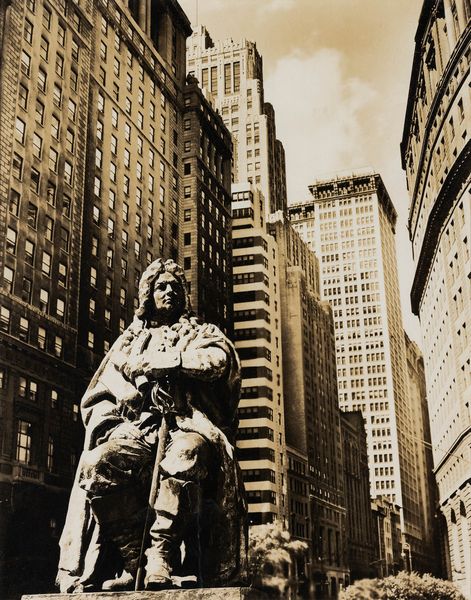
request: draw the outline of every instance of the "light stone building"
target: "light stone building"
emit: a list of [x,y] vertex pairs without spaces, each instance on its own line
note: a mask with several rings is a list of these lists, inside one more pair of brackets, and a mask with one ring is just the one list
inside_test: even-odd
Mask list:
[[421,545],[424,541],[419,475],[415,450],[413,422],[409,398],[405,343],[400,304],[395,245],[396,212],[380,177],[370,171],[318,182],[310,186],[312,200],[290,206],[289,212],[293,225],[320,259],[321,297],[330,302],[334,313],[339,403],[342,410],[362,410],[367,435],[371,493],[372,497],[383,496],[401,507],[401,521],[404,545]]
[[234,341],[242,364],[242,387],[239,408],[239,427],[237,437],[237,453],[246,488],[249,511],[249,524],[256,525],[271,522],[276,518],[285,524],[287,513],[286,493],[287,483],[287,464],[285,434],[285,417],[283,393],[280,290],[278,271],[278,247],[273,237],[267,233],[265,221],[265,205],[261,192],[247,183],[234,185],[232,196],[233,235],[232,246],[234,316]]
[[444,548],[447,554],[447,573],[459,586],[466,597],[471,598],[471,341],[470,333],[471,301],[471,217],[470,184],[471,156],[470,126],[471,118],[470,77],[471,5],[469,0],[427,0],[423,5],[415,38],[415,49],[401,151],[411,201],[408,224],[415,265],[415,274],[411,292],[412,310],[420,319],[423,337],[423,349],[435,472],[438,486]]
[[200,26],[187,41],[187,63],[188,71],[197,78],[202,88],[212,94],[215,105],[232,134],[234,147],[233,166],[233,182],[248,182],[260,188],[265,199],[267,214],[280,210],[286,212],[286,184],[284,151],[281,142],[276,139],[275,115],[273,107],[265,101],[264,96],[262,59],[254,43],[244,39],[239,41],[228,40],[213,42],[205,27]]

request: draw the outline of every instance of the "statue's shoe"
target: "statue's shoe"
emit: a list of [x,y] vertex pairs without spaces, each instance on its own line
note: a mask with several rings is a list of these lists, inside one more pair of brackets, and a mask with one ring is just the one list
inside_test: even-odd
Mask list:
[[176,587],[170,577],[166,577],[155,575],[147,576],[145,584],[145,589],[151,591],[157,591],[162,590],[171,589]]
[[125,570],[120,576],[114,579],[107,580],[103,582],[102,587],[102,591],[132,591],[134,588],[134,580],[133,576],[129,572]]

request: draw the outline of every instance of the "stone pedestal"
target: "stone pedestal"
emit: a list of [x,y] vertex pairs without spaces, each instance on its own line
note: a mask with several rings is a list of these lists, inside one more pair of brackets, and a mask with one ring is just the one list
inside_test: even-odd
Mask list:
[[261,600],[268,599],[268,596],[262,592],[248,587],[227,587],[225,588],[185,589],[178,589],[166,590],[155,592],[150,591],[126,592],[99,592],[68,594],[53,594],[23,595],[21,600]]

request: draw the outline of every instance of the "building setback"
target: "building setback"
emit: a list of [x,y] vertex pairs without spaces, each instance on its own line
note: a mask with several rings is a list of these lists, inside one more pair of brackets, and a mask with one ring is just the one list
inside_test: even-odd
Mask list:
[[425,533],[421,513],[422,507],[420,473],[417,460],[412,415],[408,394],[408,377],[404,333],[401,314],[394,235],[396,219],[396,212],[379,175],[369,172],[318,182],[310,186],[312,200],[290,207],[289,212],[294,226],[315,251],[321,263],[321,297],[331,303],[334,314],[339,401],[342,410],[362,410],[367,435],[371,490],[372,497],[386,495],[392,503],[400,506],[403,543],[414,548],[424,543]]
[[286,452],[283,391],[280,298],[280,288],[277,269],[278,249],[275,240],[266,232],[264,199],[259,190],[248,184],[233,185],[233,232],[232,248],[234,316],[234,337],[242,368],[242,385],[238,416],[237,454],[245,483],[249,512],[249,524],[256,525],[272,522],[277,519],[285,523],[287,513],[286,494],[286,477],[287,461]]
[[233,137],[234,150],[233,165],[233,182],[240,183],[248,182],[260,188],[265,199],[267,215],[278,210],[286,211],[286,181],[284,151],[281,142],[276,139],[275,115],[273,107],[264,101],[263,76],[263,62],[254,42],[243,40],[235,42],[231,40],[213,42],[205,27],[199,26],[188,40],[187,51],[187,63],[188,71],[197,78],[202,88],[212,94],[216,106]]
[[232,292],[231,237],[231,169],[232,147],[231,137],[221,118],[214,110],[194,79],[189,79],[184,91],[183,143],[184,147],[182,184],[183,192],[182,209],[183,213],[181,258],[191,295],[193,310],[204,320],[216,324],[232,337],[233,327]]
[[470,250],[471,210],[470,197],[471,144],[469,125],[471,117],[470,74],[471,5],[468,0],[426,0],[423,5],[415,38],[415,49],[401,149],[402,160],[411,199],[408,224],[415,265],[415,272],[411,295],[412,310],[420,319],[423,338],[423,349],[435,473],[438,487],[447,575],[456,583],[467,598],[471,597],[471,555],[469,551],[471,519],[471,479],[469,465],[471,461],[471,341],[469,330],[471,306]]
[[[290,450],[290,477],[294,493],[289,492],[290,532],[299,539],[308,538],[309,550],[309,566],[306,574],[315,593],[329,593],[333,595],[348,582],[348,568],[345,561],[345,506],[339,407],[338,408],[334,333],[332,312],[328,304],[319,300],[319,267],[316,257],[280,211],[270,217],[269,231],[278,244],[278,263],[281,309],[281,331],[283,367],[283,385],[285,405],[286,442]],[[307,486],[299,488],[293,481],[293,471],[304,477],[302,456],[307,458]],[[297,498],[306,488],[308,493],[303,501]]]
[[0,266],[3,279],[0,294],[0,395],[1,429],[0,468],[2,572],[16,588],[1,590],[7,594],[52,590],[57,562],[57,543],[62,527],[68,495],[83,442],[78,403],[90,375],[109,346],[132,318],[138,278],[150,261],[158,256],[178,258],[181,223],[181,180],[183,88],[185,80],[185,39],[191,32],[189,22],[176,1],[138,2],[43,0],[14,1],[0,3],[0,122],[1,156],[0,189],[4,201],[0,209]]

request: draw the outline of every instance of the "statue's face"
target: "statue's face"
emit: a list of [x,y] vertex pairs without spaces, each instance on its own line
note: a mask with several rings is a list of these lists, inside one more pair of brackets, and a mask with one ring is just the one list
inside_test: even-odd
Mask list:
[[185,295],[183,287],[179,281],[169,272],[164,272],[158,277],[154,283],[154,287],[153,296],[155,308],[156,320],[163,322],[170,322],[179,318],[183,311],[185,304]]

